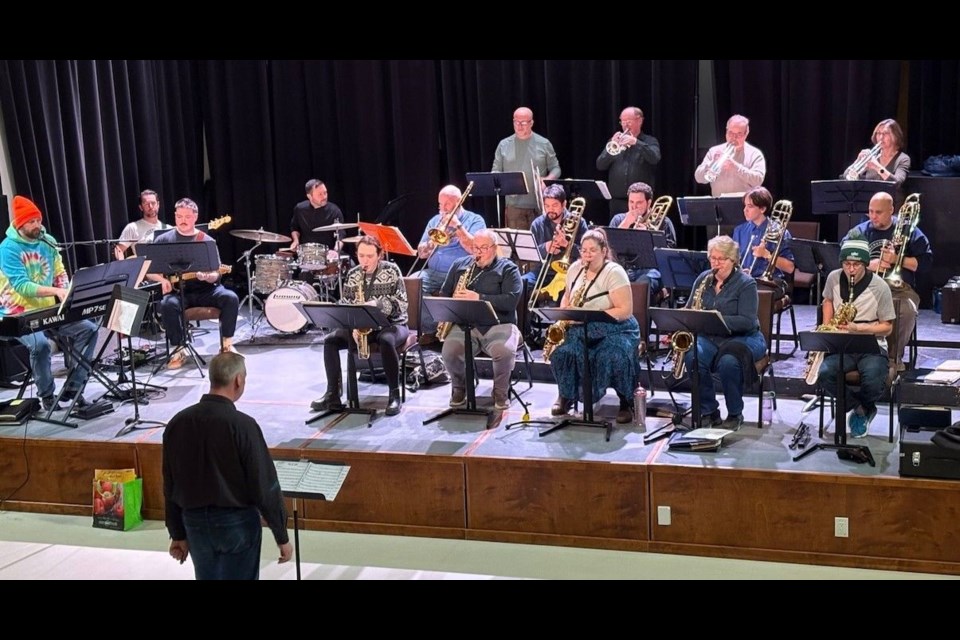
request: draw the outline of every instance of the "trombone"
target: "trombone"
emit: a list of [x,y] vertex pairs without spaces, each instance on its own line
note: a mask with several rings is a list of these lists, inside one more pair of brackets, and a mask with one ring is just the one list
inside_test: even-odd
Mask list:
[[[428,238],[433,245],[429,252],[424,260],[425,266],[439,245],[444,246],[450,243],[452,236],[447,230],[454,217],[460,209],[469,195],[474,185],[472,180],[463,192],[460,199],[457,203],[445,217],[442,215],[437,227],[432,228],[427,231]],[[415,268],[420,259],[419,252],[407,275],[408,278],[415,272]]]

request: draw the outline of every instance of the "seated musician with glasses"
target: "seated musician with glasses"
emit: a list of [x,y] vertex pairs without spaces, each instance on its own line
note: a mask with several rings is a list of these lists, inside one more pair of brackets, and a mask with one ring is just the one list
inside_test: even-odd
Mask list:
[[[484,352],[491,358],[493,371],[493,393],[494,407],[498,410],[509,409],[509,384],[521,335],[517,327],[517,305],[522,293],[522,282],[518,267],[513,262],[498,255],[496,233],[487,229],[480,229],[473,235],[473,255],[455,260],[438,295],[456,299],[489,301],[497,315],[497,324],[472,328],[471,334],[473,353]],[[460,326],[452,326],[443,341],[442,358],[451,378],[451,407],[460,407],[466,404],[466,385],[474,382],[465,378],[465,336]]]
[[[755,187],[745,194],[743,200],[745,221],[733,230],[732,238],[740,248],[740,263],[743,270],[749,276],[762,279],[770,284],[776,284],[774,291],[775,297],[782,297],[786,289],[785,279],[795,271],[795,258],[791,245],[792,237],[788,229],[782,229],[782,239],[778,245],[780,220],[769,217],[774,205],[772,195],[765,187]],[[776,251],[776,259],[774,265],[770,267],[770,261]]]
[[563,293],[563,278],[552,287],[550,285],[558,275],[549,263],[566,255],[570,249],[568,257],[571,262],[579,258],[579,242],[588,229],[587,221],[581,215],[576,227],[575,238],[568,239],[564,229],[566,220],[572,226],[571,212],[567,210],[566,194],[562,186],[555,184],[543,188],[543,213],[534,220],[529,228],[544,260],[540,270],[529,270],[523,277],[530,287],[539,286],[536,299],[540,305],[558,303]]
[[[628,187],[627,194],[628,211],[624,213],[619,213],[612,218],[609,226],[615,228],[648,230],[649,211],[653,198],[653,189],[647,184],[643,182],[635,182]],[[661,291],[662,286],[662,277],[660,271],[655,268],[645,268],[627,267],[626,271],[631,282],[645,281],[649,282],[651,292]],[[663,230],[668,248],[673,248],[677,246],[675,226],[669,217],[664,217],[659,229]]]
[[359,265],[350,270],[344,280],[341,304],[373,304],[388,317],[390,326],[363,336],[356,330],[339,329],[327,335],[324,341],[324,358],[327,382],[327,390],[323,397],[310,404],[313,411],[337,410],[344,407],[341,397],[343,387],[341,371],[340,352],[341,348],[348,348],[348,358],[357,350],[361,342],[367,342],[366,356],[369,357],[369,344],[374,343],[378,345],[389,390],[388,404],[385,412],[388,417],[400,413],[400,366],[398,348],[403,346],[409,334],[407,319],[408,301],[401,271],[395,264],[384,259],[384,252],[379,240],[374,236],[362,236],[357,244],[357,256]]
[[[218,282],[221,273],[217,270],[206,272],[198,272],[194,274],[184,274],[184,281],[177,286],[183,286],[183,296],[185,308],[198,307],[215,307],[220,311],[219,324],[221,343],[220,352],[237,352],[232,343],[236,327],[239,307],[238,295]],[[160,306],[162,322],[170,345],[174,351],[167,364],[168,369],[178,369],[186,362],[187,354],[185,343],[183,310],[180,297],[174,290],[173,284],[169,278],[150,273],[148,279],[160,282],[164,297]],[[182,198],[175,203],[175,228],[155,235],[154,244],[194,242],[216,242],[213,238],[196,227],[199,209],[196,203],[188,198]],[[188,280],[188,275],[194,276]]]
[[[471,255],[476,232],[487,227],[484,220],[480,215],[461,207],[462,191],[454,185],[447,185],[440,190],[438,197],[438,212],[428,222],[418,246],[418,260],[427,259],[426,263],[419,273],[422,284],[424,296],[435,296],[444,283],[454,262]],[[437,324],[427,309],[423,307],[420,325],[421,345],[431,344],[437,340],[435,336]],[[441,231],[447,242],[439,244],[432,240],[431,232],[436,230]]]
[[[603,229],[592,229],[584,235],[580,245],[581,258],[571,266],[567,275],[566,288],[560,307],[605,311],[617,321],[589,323],[589,359],[594,401],[599,401],[608,387],[613,387],[620,401],[616,423],[627,423],[633,419],[633,394],[637,384],[638,349],[640,337],[639,325],[633,314],[632,290],[625,270],[616,262]],[[565,324],[562,341],[550,340],[551,331],[560,330],[556,322],[548,332],[548,340],[544,347],[544,361],[550,362],[558,385],[559,395],[551,410],[553,416],[567,415],[576,400],[582,400],[584,329],[582,324]]]
[[711,195],[717,197],[726,194],[743,193],[763,183],[766,171],[765,157],[758,148],[746,142],[749,132],[749,120],[741,115],[734,115],[727,121],[724,144],[715,145],[709,149],[701,163],[695,171],[695,179],[698,184],[711,184]]
[[[69,284],[68,277],[54,238],[44,231],[40,209],[29,199],[18,195],[12,199],[13,216],[5,238],[0,245],[0,317],[28,312],[57,305],[67,297]],[[55,407],[55,385],[51,364],[51,349],[47,333],[72,341],[77,352],[82,353],[89,362],[96,347],[97,326],[89,320],[78,320],[46,331],[36,331],[16,338],[29,349],[32,373],[43,408],[49,410]],[[89,369],[76,362],[67,380],[61,402],[68,402],[80,393],[89,376]],[[88,402],[80,394],[74,406],[85,407]]]
[[[699,368],[700,427],[716,426],[737,431],[743,424],[743,397],[745,382],[756,378],[755,362],[766,355],[766,341],[759,324],[757,282],[739,268],[739,246],[730,236],[719,236],[709,240],[707,248],[711,269],[700,274],[694,283],[686,308],[718,311],[731,332],[730,336],[698,334],[696,343]],[[720,379],[727,410],[727,418],[722,421],[712,376],[715,372]],[[686,370],[692,371],[694,356],[692,348],[683,353]]]
[[[869,245],[862,235],[851,232],[851,236],[842,243],[840,252],[841,268],[828,274],[823,290],[822,321],[825,326],[834,322],[837,330],[854,333],[875,335],[882,355],[845,353],[843,372],[859,371],[860,388],[846,386],[846,406],[849,411],[847,418],[851,437],[858,438],[866,436],[870,424],[877,414],[877,402],[885,390],[887,377],[886,337],[892,332],[892,320],[896,317],[890,287],[867,268],[871,260]],[[840,359],[840,354],[830,354],[825,356],[819,370],[819,383],[827,395],[834,395],[837,388]],[[852,321],[837,323],[835,317],[845,304],[852,304],[855,309]]]
[[[894,217],[894,202],[889,193],[879,192],[872,197],[868,206],[868,220],[856,226],[844,237],[843,241],[858,235],[863,236],[869,244],[871,255],[869,270],[885,278],[889,285],[892,279],[891,290],[894,300],[902,300],[898,316],[897,337],[898,352],[889,354],[890,367],[897,371],[905,370],[904,355],[917,322],[920,298],[915,289],[917,273],[927,273],[932,266],[933,258],[930,241],[919,227],[910,228],[912,222],[904,218],[904,206],[898,216]],[[896,268],[899,259],[899,269]]]

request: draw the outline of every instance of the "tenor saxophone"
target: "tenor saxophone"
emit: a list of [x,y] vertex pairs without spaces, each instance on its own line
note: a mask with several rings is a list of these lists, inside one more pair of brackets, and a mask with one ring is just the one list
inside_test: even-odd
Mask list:
[[[846,324],[855,320],[857,311],[853,301],[854,291],[852,278],[848,278],[849,288],[848,301],[842,302],[829,322],[820,325],[813,331],[820,332],[836,332],[840,324]],[[812,386],[816,384],[819,377],[820,368],[826,353],[821,351],[810,351],[808,355],[804,376],[806,383]]]
[[[370,354],[368,336],[372,331],[371,327],[366,329],[356,329],[357,334],[356,343],[357,341],[358,357],[361,359],[370,359]],[[361,305],[365,303],[364,284],[364,276],[361,270],[361,278],[358,287],[358,292],[355,304]]]
[[[694,344],[694,335],[688,331],[675,331],[671,337],[671,353],[667,360],[673,360],[673,377],[680,380],[685,372],[685,354]],[[703,294],[705,290],[715,279],[715,271],[711,271],[703,279],[693,294],[690,308],[694,310],[703,310]]]
[[[571,321],[559,321],[550,325],[547,330],[543,351],[544,363],[549,364],[552,354],[556,348],[562,345],[565,340],[566,331]],[[588,285],[588,281],[584,272],[583,281],[573,295],[571,302],[571,307],[580,307],[584,304]]]
[[[465,270],[458,280],[454,292],[454,296],[459,292],[467,290],[469,284],[476,266],[476,261],[474,261],[467,270]],[[453,327],[453,323],[445,321],[438,322],[436,336],[439,341],[444,341]]]

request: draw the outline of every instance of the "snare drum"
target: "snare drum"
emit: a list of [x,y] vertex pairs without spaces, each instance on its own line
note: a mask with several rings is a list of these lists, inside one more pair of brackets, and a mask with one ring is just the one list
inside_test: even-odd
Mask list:
[[278,331],[286,333],[296,333],[304,330],[309,322],[293,304],[298,302],[317,301],[319,296],[312,286],[302,281],[288,281],[271,293],[266,299],[264,306],[264,314],[269,324]]
[[323,271],[327,266],[328,246],[318,243],[306,243],[298,246],[297,251],[301,270],[306,271]]
[[324,285],[330,287],[337,283],[341,271],[345,277],[350,268],[350,257],[345,254],[342,255],[332,250],[328,252],[327,258],[328,262],[325,268],[317,274],[319,283]]
[[257,255],[255,258],[254,291],[263,294],[268,294],[276,289],[284,282],[292,278],[294,267],[292,258],[272,255]]

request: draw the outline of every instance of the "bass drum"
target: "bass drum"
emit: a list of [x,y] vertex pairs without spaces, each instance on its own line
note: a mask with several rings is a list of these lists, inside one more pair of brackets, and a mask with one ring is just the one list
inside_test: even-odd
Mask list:
[[312,286],[302,281],[288,281],[270,293],[264,304],[264,314],[269,324],[279,332],[288,333],[295,333],[303,331],[307,326],[309,322],[294,305],[294,303],[303,302],[317,301],[319,296]]

